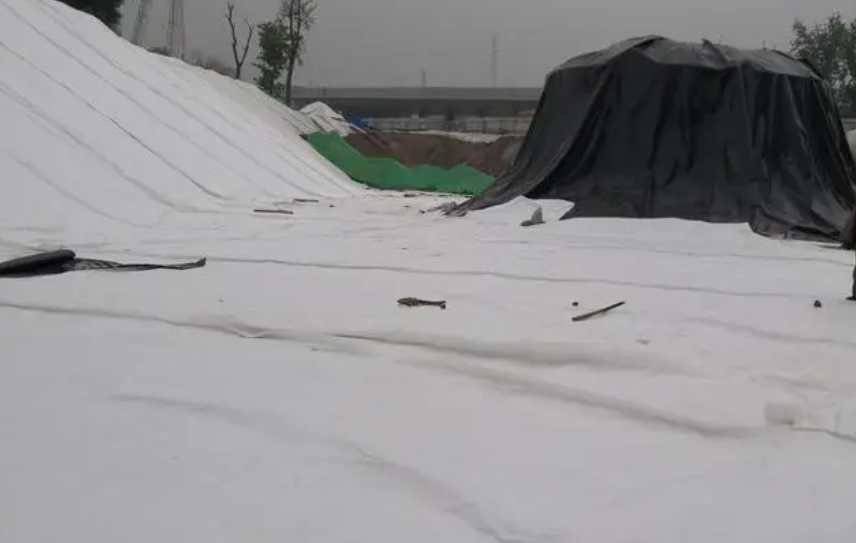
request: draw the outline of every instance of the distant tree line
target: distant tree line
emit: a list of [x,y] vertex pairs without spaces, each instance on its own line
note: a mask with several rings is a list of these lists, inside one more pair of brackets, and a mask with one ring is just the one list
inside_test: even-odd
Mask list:
[[839,12],[831,14],[825,21],[810,26],[799,20],[795,21],[792,26],[791,50],[794,54],[811,62],[814,66],[828,82],[844,115],[856,115],[856,18],[847,21]]
[[[296,67],[301,65],[306,51],[306,38],[315,21],[316,0],[280,0],[280,8],[275,19],[254,26],[245,18],[246,36],[240,39],[235,17],[235,3],[231,0],[227,0],[225,18],[230,30],[234,69],[229,69],[222,61],[198,54],[192,63],[241,79],[254,32],[258,39],[259,53],[253,65],[261,72],[254,81],[261,90],[291,105],[293,80]],[[828,82],[843,112],[856,115],[856,18],[847,20],[837,11],[823,21],[810,26],[801,20],[795,20],[792,25],[791,52],[810,61]],[[70,6],[96,17],[117,32],[121,21],[121,7],[124,0],[60,0]],[[164,48],[153,48],[154,53],[169,54]]]

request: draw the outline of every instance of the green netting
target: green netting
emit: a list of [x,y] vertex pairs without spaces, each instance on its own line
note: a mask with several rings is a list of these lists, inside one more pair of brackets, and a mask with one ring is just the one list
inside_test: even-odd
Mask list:
[[374,158],[364,156],[339,135],[335,133],[318,132],[308,136],[307,140],[320,154],[355,180],[375,188],[384,189],[432,191],[457,194],[476,195],[493,182],[493,177],[463,164],[448,169],[427,165],[408,167],[391,158]]

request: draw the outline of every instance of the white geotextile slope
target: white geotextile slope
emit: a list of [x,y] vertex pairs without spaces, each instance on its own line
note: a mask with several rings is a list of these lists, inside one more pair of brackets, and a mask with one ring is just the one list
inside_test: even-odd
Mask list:
[[334,132],[342,136],[346,136],[356,129],[341,115],[325,103],[321,102],[313,102],[299,111],[305,115],[322,130],[326,132]]
[[53,0],[0,0],[0,182],[0,228],[40,227],[53,229],[107,221],[113,224],[148,225],[158,223],[173,211],[211,210],[294,197],[342,197],[363,192],[313,150],[285,123],[273,124],[256,109],[245,106],[223,92],[182,63],[143,51],[118,37],[96,20]]
[[310,134],[318,131],[319,127],[305,113],[291,109],[279,101],[270,99],[254,85],[243,81],[237,81],[223,76],[216,72],[193,66],[185,65],[190,70],[207,81],[218,90],[257,114],[264,120],[270,123],[276,129],[290,128],[301,134]]

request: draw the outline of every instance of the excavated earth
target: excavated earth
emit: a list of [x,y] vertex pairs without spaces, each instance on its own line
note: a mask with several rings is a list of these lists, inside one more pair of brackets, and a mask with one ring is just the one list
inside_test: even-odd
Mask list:
[[427,165],[450,168],[463,163],[492,176],[499,176],[513,161],[522,142],[522,138],[518,136],[502,136],[490,143],[470,142],[442,135],[382,132],[354,132],[347,136],[347,141],[362,154],[369,157],[391,157],[408,166]]

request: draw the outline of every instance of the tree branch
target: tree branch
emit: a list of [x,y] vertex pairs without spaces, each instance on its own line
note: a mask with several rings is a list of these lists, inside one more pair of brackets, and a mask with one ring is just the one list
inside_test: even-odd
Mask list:
[[246,41],[244,45],[243,51],[240,63],[242,67],[247,57],[252,37],[254,32],[254,28],[246,18],[244,21],[248,28],[248,33]]
[[225,17],[229,25],[231,34],[233,56],[236,68],[236,78],[240,78],[240,61],[237,46],[237,33],[236,26],[234,22],[234,14],[235,4],[227,0],[226,5],[227,12],[224,17]]

